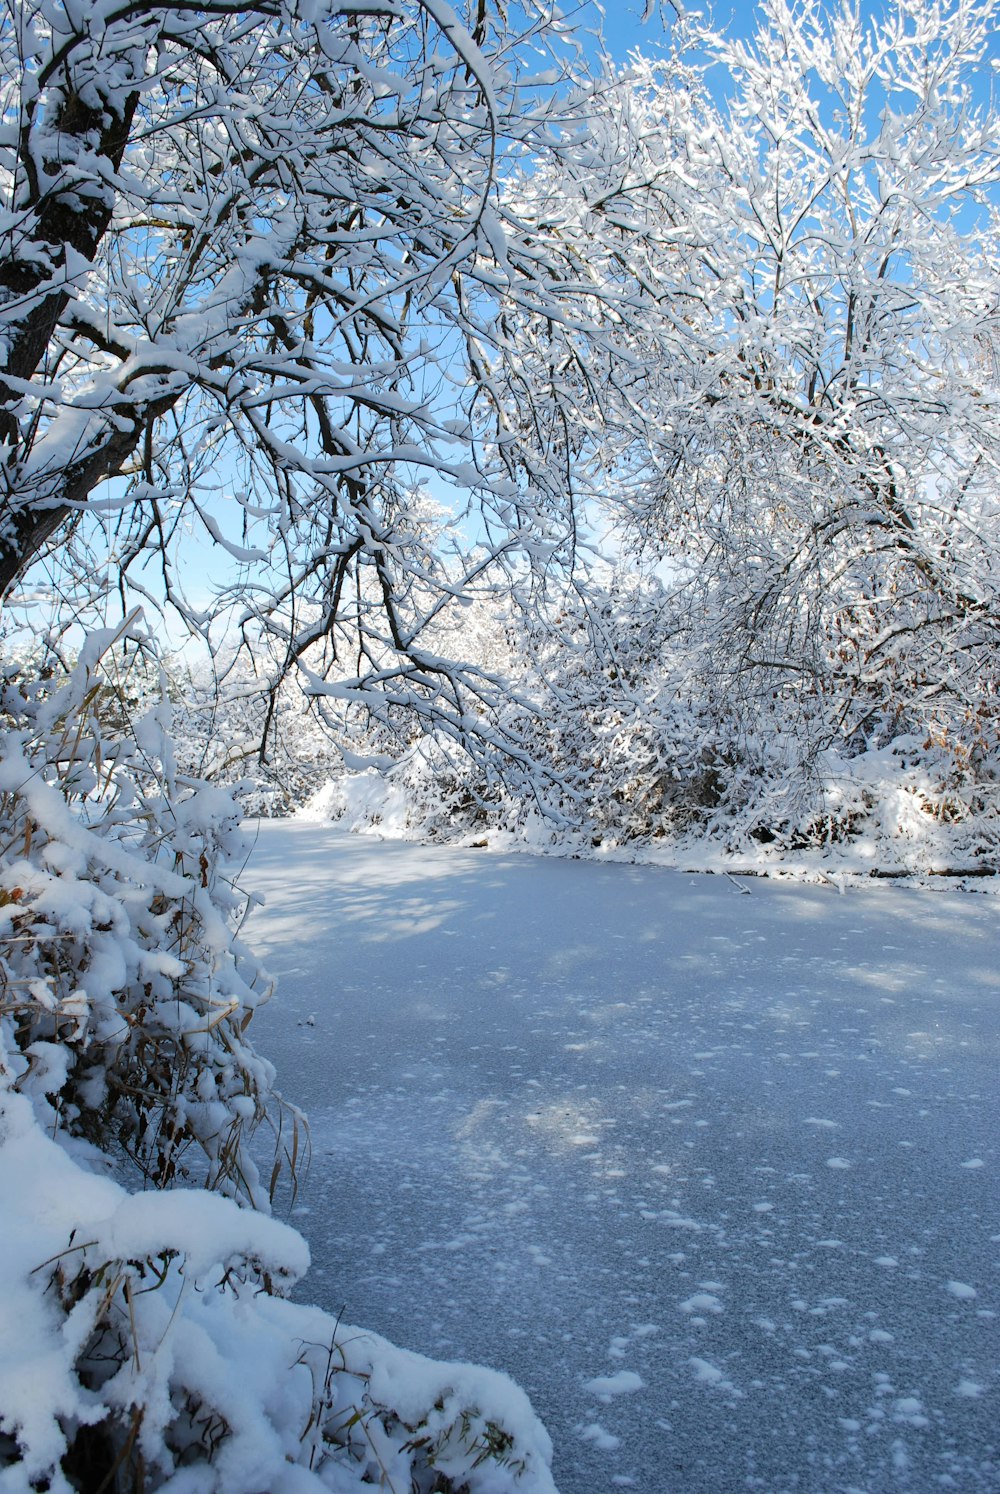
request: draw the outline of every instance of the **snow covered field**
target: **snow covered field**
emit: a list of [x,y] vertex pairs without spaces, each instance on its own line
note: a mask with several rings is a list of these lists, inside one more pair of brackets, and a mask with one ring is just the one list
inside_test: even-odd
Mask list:
[[292,1220],[309,1238],[314,1262],[300,1295],[415,1350],[504,1368],[526,1388],[556,1442],[555,1477],[562,1494],[604,1494],[621,1486],[655,1494],[1000,1489],[998,1138],[1000,1134],[1000,942],[995,898],[882,886],[856,891],[696,876],[661,869],[450,850],[348,837],[326,826],[263,824],[246,881],[267,897],[248,933],[279,979],[279,994],[253,1025],[254,1042],[279,1066],[279,1086],[310,1115],[315,1156]]

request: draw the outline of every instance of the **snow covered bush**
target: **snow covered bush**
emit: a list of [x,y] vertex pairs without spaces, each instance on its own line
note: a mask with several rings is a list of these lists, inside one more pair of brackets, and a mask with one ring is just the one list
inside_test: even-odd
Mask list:
[[135,613],[118,630],[90,636],[67,679],[26,685],[15,677],[4,680],[0,776],[0,1007],[11,1032],[16,1087],[33,1098],[43,1118],[60,1129],[124,1151],[153,1186],[163,1187],[188,1175],[264,1208],[268,1200],[245,1142],[270,1108],[273,1071],[248,1042],[247,1029],[257,1005],[271,991],[268,979],[233,930],[246,907],[226,868],[247,849],[230,795],[177,773],[168,737],[169,707],[164,698],[124,732],[106,724],[110,701],[120,705],[121,681],[150,645]]
[[12,1494],[170,1489],[171,1494],[300,1494],[374,1486],[400,1494],[461,1490],[473,1494],[553,1494],[549,1440],[522,1392],[502,1375],[469,1366],[434,1363],[282,1296],[308,1265],[308,1248],[295,1230],[225,1197],[186,1188],[133,1196],[46,1135],[27,1097],[17,1092],[18,1059],[5,1045],[12,1025],[5,1016],[0,1041],[0,1194],[10,1202],[0,1217],[4,1286],[0,1307],[0,1489]]
[[844,702],[838,688],[820,692],[812,682],[785,678],[766,689],[738,672],[729,675],[712,657],[711,640],[696,635],[683,600],[657,579],[630,576],[624,566],[603,590],[592,585],[586,602],[564,595],[556,625],[520,628],[505,662],[516,684],[494,736],[516,741],[539,767],[526,792],[499,757],[462,752],[451,740],[424,736],[380,769],[336,773],[308,800],[303,813],[385,836],[470,843],[511,841],[532,849],[584,855],[593,848],[641,853],[652,844],[681,858],[738,858],[763,867],[816,852],[860,871],[982,870],[995,863],[1000,842],[1000,760],[995,703],[982,681],[983,703],[973,719],[960,699],[901,697],[850,739],[837,726]]

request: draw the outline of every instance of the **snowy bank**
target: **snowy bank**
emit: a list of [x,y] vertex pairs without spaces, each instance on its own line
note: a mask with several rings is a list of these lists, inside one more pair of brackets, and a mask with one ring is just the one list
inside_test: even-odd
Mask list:
[[504,1376],[475,1366],[435,1363],[275,1294],[278,1283],[290,1285],[308,1266],[308,1248],[294,1229],[216,1195],[186,1188],[135,1196],[74,1158],[43,1132],[27,1099],[13,1091],[6,1066],[0,1084],[0,1255],[6,1266],[0,1319],[0,1487],[6,1494],[46,1485],[55,1494],[91,1487],[95,1468],[119,1461],[137,1487],[170,1489],[175,1494],[283,1494],[375,1484],[398,1491],[461,1487],[482,1494],[549,1494],[551,1446],[524,1393]]
[[[824,777],[807,815],[791,816],[778,787],[763,785],[756,819],[641,833],[598,832],[585,818],[572,822],[497,791],[490,802],[474,793],[470,783],[443,789],[434,742],[424,739],[391,768],[344,772],[327,779],[292,816],[307,823],[335,823],[344,831],[386,839],[670,867],[693,872],[786,878],[845,886],[876,880],[906,880],[916,886],[969,885],[978,891],[1000,894],[1000,824],[994,812],[952,819],[941,809],[939,788],[922,768],[907,766],[893,750],[873,751],[850,761],[828,751],[823,762]],[[783,825],[781,835],[761,832],[764,823]]]

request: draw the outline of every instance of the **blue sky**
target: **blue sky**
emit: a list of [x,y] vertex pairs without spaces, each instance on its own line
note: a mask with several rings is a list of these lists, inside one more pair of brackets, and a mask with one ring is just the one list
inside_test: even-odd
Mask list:
[[[623,4],[608,0],[604,6],[603,32],[608,49],[614,58],[624,60],[629,50],[637,46],[653,53],[666,34],[674,14],[671,6],[664,1],[658,8],[653,0],[654,15],[645,24],[642,19],[644,7],[641,0],[624,0]],[[686,6],[688,10],[709,12],[714,16],[717,29],[731,35],[747,36],[756,29],[759,8],[756,4],[708,6],[699,4]],[[869,0],[861,6],[866,13],[876,8]],[[596,11],[597,5],[592,3],[590,7]]]
[[[664,25],[657,14],[644,25],[642,18],[644,8],[640,0],[629,0],[623,4],[616,4],[614,0],[609,0],[604,9],[603,31],[608,48],[615,58],[624,58],[629,50],[637,45],[646,50],[653,50],[664,34]],[[721,7],[715,12],[719,29],[738,30],[741,35],[753,29],[756,6],[744,5],[736,12]],[[672,13],[670,5],[663,4],[662,10],[668,23]]]

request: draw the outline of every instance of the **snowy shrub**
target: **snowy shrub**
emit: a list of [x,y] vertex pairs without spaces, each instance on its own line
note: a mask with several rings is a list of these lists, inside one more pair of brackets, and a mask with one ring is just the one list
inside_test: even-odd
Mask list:
[[503,808],[510,801],[504,796],[500,779],[489,777],[481,762],[445,738],[428,734],[403,751],[397,762],[383,770],[368,768],[358,772],[342,772],[328,779],[305,803],[300,811],[303,818],[340,821],[344,828],[360,833],[373,831],[394,839],[456,840],[482,834],[486,828],[496,828]]
[[562,617],[559,646],[526,633],[512,662],[521,704],[512,703],[502,726],[539,764],[528,793],[511,780],[502,763],[460,751],[453,742],[427,736],[408,748],[387,770],[336,774],[307,802],[307,816],[337,819],[345,828],[396,837],[478,843],[509,839],[531,850],[582,853],[593,847],[639,855],[653,843],[682,857],[750,859],[762,868],[803,853],[831,856],[859,871],[981,870],[996,861],[1000,837],[1000,760],[995,713],[982,706],[972,719],[959,701],[949,717],[938,700],[929,711],[920,699],[873,717],[866,735],[838,730],[843,698],[797,681],[759,690],[732,678],[724,689],[709,658],[683,630],[666,594],[655,585],[618,583],[595,616]]
[[961,771],[951,753],[917,737],[901,735],[887,745],[850,758],[831,748],[820,760],[824,813],[805,828],[810,844],[844,840],[867,841],[871,857],[885,867],[916,871],[975,869],[996,864],[1000,850],[1000,785],[994,780]]
[[246,854],[235,806],[227,793],[178,774],[168,738],[169,708],[165,698],[123,731],[107,727],[108,694],[148,646],[135,615],[118,630],[89,638],[72,673],[61,682],[23,687],[15,677],[4,682],[0,779],[0,1009],[11,1030],[16,1087],[31,1097],[47,1123],[126,1153],[155,1187],[189,1176],[264,1207],[268,1201],[245,1143],[268,1110],[273,1071],[254,1051],[246,1035],[254,1009],[271,991],[267,978],[233,931],[246,906],[228,878],[227,863]]
[[461,1490],[473,1494],[552,1494],[549,1440],[522,1392],[502,1375],[468,1366],[434,1363],[280,1296],[308,1266],[308,1247],[293,1229],[221,1196],[185,1188],[132,1196],[109,1178],[95,1175],[44,1132],[27,1098],[15,1091],[17,1062],[0,1047],[0,1192],[10,1202],[0,1217],[4,1288],[0,1309],[0,1487],[9,1494],[46,1488],[50,1493],[168,1489],[174,1494],[292,1494],[373,1486],[400,1494]]

